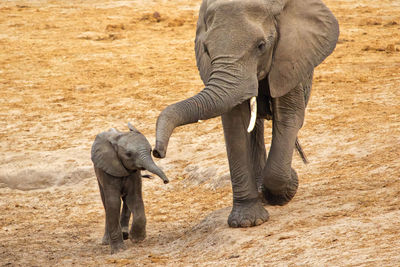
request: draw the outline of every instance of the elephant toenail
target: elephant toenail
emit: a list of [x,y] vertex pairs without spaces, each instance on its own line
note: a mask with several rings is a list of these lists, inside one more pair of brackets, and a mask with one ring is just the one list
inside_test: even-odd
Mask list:
[[256,226],[261,225],[264,221],[261,219],[256,219],[255,224]]
[[236,220],[232,220],[234,221],[231,221],[230,226],[234,228],[237,228],[238,226],[238,222]]
[[250,220],[243,220],[241,223],[241,227],[250,227],[251,225],[251,224]]

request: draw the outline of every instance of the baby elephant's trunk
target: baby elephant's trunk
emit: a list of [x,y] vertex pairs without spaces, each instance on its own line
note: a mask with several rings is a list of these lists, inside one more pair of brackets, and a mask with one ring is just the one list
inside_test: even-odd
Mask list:
[[150,172],[158,176],[163,180],[164,184],[170,183],[169,182],[169,180],[164,173],[154,162],[150,155],[146,156],[143,160],[143,168],[144,168]]

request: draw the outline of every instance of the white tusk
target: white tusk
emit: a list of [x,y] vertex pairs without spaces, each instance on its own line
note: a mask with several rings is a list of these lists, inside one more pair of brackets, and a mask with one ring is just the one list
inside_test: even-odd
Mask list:
[[252,132],[255,126],[257,114],[257,106],[256,97],[252,97],[250,100],[250,104],[251,114],[249,125],[247,131],[248,133]]

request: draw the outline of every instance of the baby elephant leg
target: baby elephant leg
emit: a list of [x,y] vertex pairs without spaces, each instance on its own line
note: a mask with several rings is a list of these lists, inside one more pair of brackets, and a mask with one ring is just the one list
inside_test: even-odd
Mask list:
[[133,217],[132,224],[130,232],[130,237],[131,241],[135,242],[136,241],[141,241],[145,239],[146,235],[146,220],[144,207],[143,200],[138,198],[134,198],[136,197],[131,195],[127,197],[127,203],[133,212]]
[[118,191],[110,190],[104,190],[105,199],[106,213],[106,222],[110,245],[111,245],[111,255],[125,249],[125,246],[123,242],[123,238],[121,229],[120,224],[120,213],[121,203],[120,196]]
[[[104,233],[101,244],[104,245],[109,245],[109,236],[107,226],[107,221],[105,218],[105,228]],[[104,209],[106,210],[105,202],[105,198],[103,189],[100,183],[98,182],[99,189]]]
[[124,240],[128,239],[129,235],[129,222],[131,214],[131,212],[128,207],[126,201],[126,196],[122,197],[123,203],[121,214],[120,221],[123,237]]
[[143,200],[142,197],[142,193],[141,189],[142,185],[141,182],[141,178],[137,178],[133,180],[133,185],[129,193],[126,197],[126,201],[129,208],[133,214],[132,224],[130,232],[130,238],[132,242],[135,242],[144,240],[146,236],[146,219]]

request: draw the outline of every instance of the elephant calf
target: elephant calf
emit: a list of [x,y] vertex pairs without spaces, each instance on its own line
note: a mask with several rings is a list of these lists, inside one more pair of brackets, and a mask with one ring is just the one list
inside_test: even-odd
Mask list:
[[[159,176],[167,184],[169,180],[160,168],[155,165],[151,156],[151,146],[145,137],[129,123],[130,132],[120,132],[114,129],[98,134],[92,146],[91,155],[100,190],[101,197],[106,214],[105,225],[105,232],[102,241],[104,245],[110,244],[111,248],[111,254],[115,253],[126,248],[122,240],[129,238],[133,241],[140,241],[144,239],[146,235],[146,220],[141,190],[142,186],[141,177],[142,179],[141,170],[147,170]],[[131,229],[128,235],[128,226],[131,212],[133,215],[133,219]],[[121,197],[123,201],[122,213],[120,215],[121,205]]]

